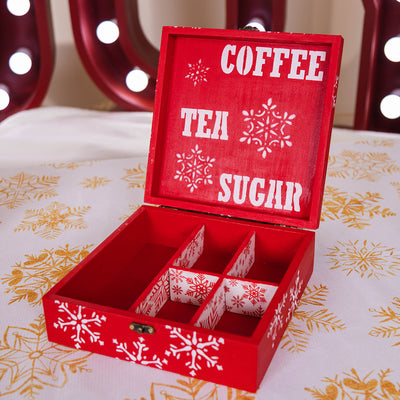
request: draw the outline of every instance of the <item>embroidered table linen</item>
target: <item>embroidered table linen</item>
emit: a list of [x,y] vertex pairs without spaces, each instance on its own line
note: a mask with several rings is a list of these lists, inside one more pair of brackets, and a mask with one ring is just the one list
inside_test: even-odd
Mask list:
[[230,400],[271,399],[396,399],[400,393],[400,136],[334,129],[320,226],[316,235],[316,258],[312,277],[257,393],[250,393],[58,345],[47,341],[41,298],[43,294],[67,273],[142,204],[147,159],[145,154],[127,158],[115,158],[93,161],[64,159],[30,166],[23,162],[0,168],[0,399],[68,399],[72,398],[136,400],[167,399],[207,399]]

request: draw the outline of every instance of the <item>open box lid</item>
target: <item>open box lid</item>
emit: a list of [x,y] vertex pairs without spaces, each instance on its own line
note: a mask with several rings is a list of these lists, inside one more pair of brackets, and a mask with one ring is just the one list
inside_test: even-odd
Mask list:
[[305,228],[317,228],[319,224],[337,87],[342,46],[341,36],[164,27],[162,38],[145,196],[145,202],[177,208]]

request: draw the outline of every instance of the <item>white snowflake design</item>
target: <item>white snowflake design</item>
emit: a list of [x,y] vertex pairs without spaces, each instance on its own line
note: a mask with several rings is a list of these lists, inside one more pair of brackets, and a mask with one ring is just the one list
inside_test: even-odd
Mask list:
[[188,63],[188,72],[186,76],[185,77],[192,81],[194,86],[196,86],[201,82],[207,82],[206,76],[210,68],[205,66],[202,62],[201,58],[200,60],[195,63]]
[[297,307],[302,291],[303,284],[303,280],[300,280],[299,271],[296,278],[295,284],[289,291],[289,304],[288,313],[286,321],[288,323]]
[[186,280],[189,285],[188,289],[187,289],[185,294],[194,298],[201,304],[205,299],[216,283],[209,279],[203,274],[199,273],[192,277],[187,278]]
[[162,369],[163,364],[167,364],[167,360],[160,361],[162,360],[154,354],[151,360],[147,359],[147,355],[145,354],[149,349],[144,342],[146,340],[142,337],[139,337],[137,341],[132,342],[134,348],[133,351],[128,349],[128,345],[124,342],[120,342],[119,343],[117,339],[113,339],[113,343],[116,344],[116,351],[125,355],[125,360],[130,361],[141,364],[146,366],[150,365],[157,368]]
[[202,154],[202,153],[197,144],[193,150],[192,148],[189,154],[184,153],[180,154],[176,154],[177,162],[180,167],[175,174],[174,179],[185,182],[191,193],[200,186],[198,185],[205,185],[213,183],[210,171],[213,167],[215,159]]
[[[300,274],[298,270],[296,279],[294,285],[289,289],[289,293],[285,293],[281,301],[278,306],[275,310],[275,313],[267,333],[267,337],[272,339],[272,347],[274,347],[276,343],[275,342],[277,336],[277,332],[283,327],[284,322],[287,324],[291,318],[297,306],[300,299],[303,288],[303,280],[300,280]],[[287,300],[288,302],[287,312],[286,316],[283,315],[284,307]]]
[[260,303],[266,303],[266,299],[265,299],[264,295],[266,291],[266,288],[262,288],[262,287],[253,282],[252,282],[247,285],[244,285],[243,287],[245,291],[243,297],[243,298],[247,299],[254,305]]
[[280,302],[275,310],[275,313],[271,322],[267,333],[267,337],[272,339],[272,347],[275,347],[275,341],[277,337],[278,330],[280,330],[283,326],[283,322],[284,318],[283,313],[284,307],[284,303],[285,303],[287,298],[287,294],[285,293],[281,302]]
[[63,330],[64,332],[71,331],[72,335],[71,338],[75,343],[75,347],[79,349],[81,348],[81,344],[85,343],[88,337],[91,343],[97,343],[102,346],[104,345],[104,341],[100,340],[101,334],[96,329],[102,325],[102,323],[106,321],[106,317],[93,311],[86,311],[84,307],[79,305],[76,310],[71,310],[68,303],[56,301],[56,304],[59,304],[58,309],[59,313],[65,313],[65,317],[59,316],[57,320],[54,324],[54,327]]
[[192,376],[196,376],[196,372],[205,366],[208,368],[215,368],[219,371],[223,370],[223,366],[218,364],[219,358],[217,355],[210,355],[208,351],[213,350],[218,353],[221,345],[225,343],[223,338],[216,338],[210,335],[208,336],[207,341],[203,342],[202,338],[197,336],[196,332],[189,334],[183,334],[181,328],[177,328],[169,326],[165,327],[170,330],[170,339],[178,339],[179,345],[170,344],[169,350],[164,351],[166,355],[170,357],[171,353],[178,361],[183,353],[188,360],[185,364],[191,371],[188,373]]
[[292,125],[292,121],[297,115],[284,112],[283,115],[276,110],[277,105],[273,103],[272,98],[269,98],[266,104],[262,104],[261,108],[256,112],[253,108],[249,111],[243,110],[242,113],[244,117],[243,121],[247,123],[246,130],[243,131],[243,135],[240,139],[240,142],[244,142],[248,144],[254,144],[258,146],[257,151],[261,152],[263,158],[265,159],[269,153],[273,152],[273,148],[284,148],[285,146],[290,147],[292,146],[290,135],[285,133],[284,131],[286,127]]

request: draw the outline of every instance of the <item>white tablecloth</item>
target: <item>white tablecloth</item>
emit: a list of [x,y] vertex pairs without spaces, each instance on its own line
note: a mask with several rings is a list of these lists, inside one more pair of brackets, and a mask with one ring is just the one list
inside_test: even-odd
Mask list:
[[0,395],[3,399],[116,399],[125,400],[184,399],[199,400],[366,399],[399,399],[400,392],[400,135],[334,129],[320,227],[317,232],[315,270],[258,393],[254,394],[57,345],[47,341],[41,297],[50,287],[69,271],[142,203],[151,120],[151,113],[108,113],[61,108],[43,108],[20,113],[0,124]]

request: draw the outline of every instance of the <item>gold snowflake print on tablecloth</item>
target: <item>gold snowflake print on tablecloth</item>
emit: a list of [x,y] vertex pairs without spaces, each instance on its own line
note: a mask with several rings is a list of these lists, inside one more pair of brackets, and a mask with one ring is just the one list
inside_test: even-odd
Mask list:
[[85,166],[92,166],[94,162],[95,161],[73,161],[69,162],[62,162],[58,163],[46,164],[56,169],[67,169],[74,170],[80,167]]
[[394,147],[396,141],[392,139],[372,139],[370,140],[359,140],[354,143],[357,144],[363,144],[376,147]]
[[362,278],[374,278],[378,279],[382,277],[391,276],[395,276],[400,269],[400,254],[393,248],[388,247],[380,243],[374,243],[367,240],[362,241],[356,240],[357,241],[339,242],[334,246],[328,249],[330,252],[325,256],[329,257],[329,262],[333,264],[332,270],[339,269],[346,273],[348,277],[352,273],[357,274]]
[[90,372],[86,364],[90,353],[84,352],[48,342],[45,324],[44,316],[40,315],[28,328],[9,326],[4,333],[3,339],[0,343],[0,396],[17,394],[28,399],[35,399],[45,387],[62,388],[67,384],[69,374],[73,373]]
[[373,370],[364,376],[360,376],[356,369],[351,369],[351,373],[343,373],[341,377],[337,375],[333,378],[326,377],[320,381],[324,384],[324,388],[305,388],[305,390],[311,394],[313,399],[324,400],[334,400],[338,399],[355,400],[368,399],[373,400],[398,400],[400,397],[400,383],[395,381],[389,376],[394,372],[390,369],[382,370],[376,374]]
[[281,340],[280,347],[284,348],[293,353],[297,353],[305,351],[310,338],[314,331],[334,332],[345,329],[345,325],[340,319],[327,309],[325,305],[329,291],[327,287],[323,285],[315,285],[312,287],[306,287],[297,307],[293,314],[292,318]]
[[56,202],[52,202],[48,207],[39,209],[29,209],[25,211],[25,217],[19,225],[13,231],[31,231],[46,239],[53,239],[61,234],[63,230],[80,229],[84,229],[88,227],[83,217],[91,208],[90,206],[78,207],[70,207],[62,203]]
[[95,189],[97,188],[106,186],[107,184],[111,182],[111,180],[106,177],[103,177],[95,176],[91,178],[87,178],[79,184],[85,188]]
[[383,199],[379,193],[375,193],[367,192],[363,195],[358,193],[353,196],[337,188],[329,186],[325,187],[323,206],[321,217],[321,221],[332,220],[339,220],[349,227],[353,228],[362,229],[370,225],[373,218],[378,216],[384,218],[397,215],[388,208],[383,208],[378,202]]
[[[213,383],[191,378],[182,377],[176,380],[176,384],[172,384],[152,383],[150,391],[150,400],[166,400],[164,399],[173,400],[243,400],[255,400],[255,394],[245,391],[237,389],[233,389],[228,387],[217,385]],[[140,400],[146,400],[143,396]]]
[[56,188],[58,187],[58,181],[60,177],[56,176],[42,176],[32,175],[22,172],[11,177],[5,178],[0,178],[0,206],[5,206],[10,209],[13,209],[19,206],[28,200],[37,199],[35,200],[46,199],[52,197],[57,196]]
[[130,214],[127,214],[119,218],[119,220],[123,220],[124,221],[130,217],[134,212],[140,208],[140,203],[139,205],[135,205],[131,204],[129,206]]
[[391,159],[387,153],[372,152],[366,153],[347,150],[344,150],[340,155],[329,155],[329,167],[327,173],[329,177],[344,178],[349,178],[360,180],[367,180],[372,182],[376,181],[385,174],[392,174],[400,171],[400,167]]
[[393,307],[388,306],[388,308],[380,307],[380,309],[372,308],[369,310],[376,318],[380,319],[380,326],[374,328],[368,333],[374,337],[381,337],[387,339],[394,340],[393,346],[400,346],[400,298],[396,297],[392,300]]
[[36,255],[25,255],[25,260],[23,263],[19,262],[13,265],[11,273],[5,275],[0,281],[8,287],[5,292],[14,294],[8,304],[25,300],[31,305],[34,306],[40,305],[42,296],[56,283],[89,254],[89,248],[93,245],[89,245],[70,247],[68,244],[55,249],[45,249],[41,251]]
[[146,164],[140,162],[137,168],[128,168],[130,169],[125,168],[126,175],[124,177],[120,178],[128,183],[128,187],[131,188],[140,188],[144,189],[145,185],[146,175]]
[[395,188],[399,199],[400,199],[400,182],[391,182],[391,185]]

